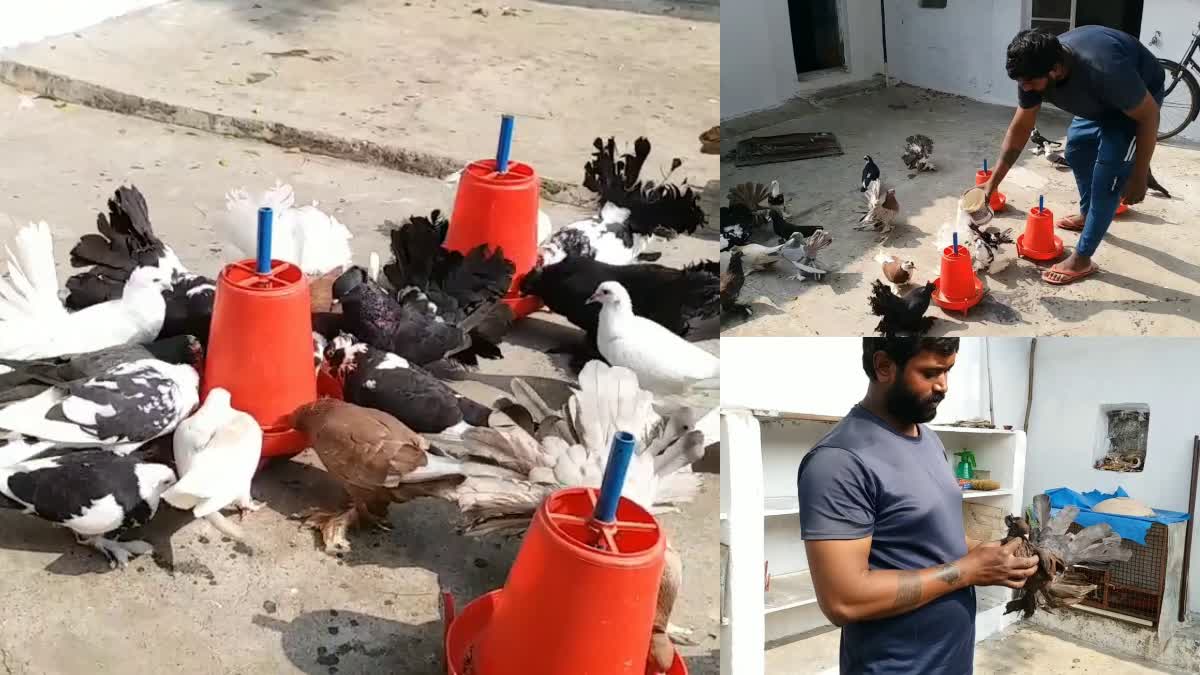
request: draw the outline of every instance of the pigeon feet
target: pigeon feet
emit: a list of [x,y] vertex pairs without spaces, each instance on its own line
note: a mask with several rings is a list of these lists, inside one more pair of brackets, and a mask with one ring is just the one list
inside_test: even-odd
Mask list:
[[387,532],[391,532],[392,528],[386,514],[381,516],[372,512],[364,505],[361,504],[356,507],[360,518],[380,529]]
[[244,519],[246,512],[257,512],[265,506],[265,502],[255,502],[250,495],[246,493],[246,495],[238,499],[236,503],[236,506],[239,511],[239,520]]
[[346,536],[347,530],[358,522],[359,515],[357,509],[353,508],[341,513],[335,513],[317,508],[310,508],[297,516],[303,520],[306,527],[320,531],[326,553],[343,553],[351,551],[351,546]]
[[100,535],[89,538],[78,539],[78,543],[95,548],[104,554],[108,560],[110,569],[120,568],[124,569],[131,558],[153,552],[153,546],[142,540],[133,540],[124,542],[108,539]]

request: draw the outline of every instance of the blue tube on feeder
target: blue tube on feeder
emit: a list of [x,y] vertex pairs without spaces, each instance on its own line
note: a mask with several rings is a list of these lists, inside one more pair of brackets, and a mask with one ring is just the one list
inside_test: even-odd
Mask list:
[[958,234],[955,230],[952,234],[953,244],[953,254],[958,256]]
[[988,172],[988,160],[985,158],[983,161],[983,172],[986,173]]
[[256,270],[258,274],[269,274],[271,269],[272,232],[273,210],[269,207],[261,207],[258,212],[257,249]]
[[610,523],[615,520],[618,505],[629,465],[632,459],[637,439],[631,433],[622,431],[614,434],[598,500],[594,513],[594,520],[603,523]]
[[507,114],[502,116],[502,120],[498,147],[496,157],[496,169],[498,173],[506,173],[508,168],[512,142],[514,125],[514,116]]
[[1039,195],[1039,215],[1044,215],[1045,211],[1044,206],[1044,195]]

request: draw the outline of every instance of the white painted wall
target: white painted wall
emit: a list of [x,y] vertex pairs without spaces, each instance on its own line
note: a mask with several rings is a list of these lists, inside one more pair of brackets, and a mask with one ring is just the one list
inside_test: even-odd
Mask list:
[[722,61],[721,66],[721,118],[726,119],[777,106],[804,90],[833,85],[846,81],[869,78],[882,70],[881,22],[876,0],[842,0],[840,10],[848,72],[800,81],[795,67],[787,2],[783,0],[723,0],[721,18]]
[[[1178,61],[1182,58],[1200,19],[1200,0],[1145,0],[1141,33],[1141,41],[1158,57]],[[1200,123],[1193,123],[1176,137],[1200,142]],[[1150,42],[1157,30],[1160,34],[1160,44],[1151,46]]]
[[1027,25],[1026,0],[951,0],[944,9],[924,9],[914,0],[886,0],[886,32],[889,75],[906,83],[939,91],[957,94],[985,102],[1016,106],[1016,85],[1007,76],[1004,66],[1006,47],[1018,31]]
[[0,48],[6,48],[77,30],[100,22],[106,19],[164,2],[164,0],[0,0]]
[[[1096,489],[1111,493],[1118,485],[1152,507],[1187,512],[1193,438],[1200,431],[1193,383],[1200,380],[1200,341],[1184,339],[1108,338],[1039,338],[1035,358],[1033,409],[1030,422],[1025,494],[1030,496],[1051,488],[1066,486],[1081,491]],[[1092,465],[1099,426],[1099,406],[1111,403],[1145,403],[1151,406],[1146,468],[1142,473],[1118,473],[1095,470]],[[1200,607],[1200,556],[1192,557],[1189,607]]]
[[[861,366],[861,337],[836,337],[832,338],[726,338],[722,340],[722,405],[824,415],[842,415],[865,395],[868,379]],[[940,406],[935,423],[947,423],[975,417],[990,418],[989,394],[996,424],[1022,428],[1026,396],[1028,338],[962,338],[955,368],[951,371],[947,398]],[[768,374],[762,364],[771,364]]]

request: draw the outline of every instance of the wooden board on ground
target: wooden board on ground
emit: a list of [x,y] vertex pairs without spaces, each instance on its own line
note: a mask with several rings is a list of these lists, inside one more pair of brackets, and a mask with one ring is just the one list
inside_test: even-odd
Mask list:
[[844,154],[835,135],[829,132],[817,132],[813,133],[797,133],[765,137],[755,137],[738,142],[734,164],[739,167],[793,161]]

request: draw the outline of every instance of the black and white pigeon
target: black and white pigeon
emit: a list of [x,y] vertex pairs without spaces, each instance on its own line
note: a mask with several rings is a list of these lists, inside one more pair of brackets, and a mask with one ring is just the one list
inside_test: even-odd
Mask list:
[[722,251],[735,246],[739,247],[750,243],[757,221],[756,216],[748,207],[740,203],[732,203],[728,206],[720,207],[720,235],[724,242],[721,247]]
[[408,295],[403,305],[378,284],[370,280],[365,269],[355,266],[346,271],[333,283],[333,299],[342,306],[344,329],[375,348],[395,353],[409,361],[424,366],[444,362],[471,348],[472,342],[469,332],[475,326],[471,316],[460,325],[445,322],[430,309],[427,301],[422,304],[420,295]]
[[121,186],[108,201],[108,215],[97,215],[97,232],[83,235],[70,252],[71,265],[75,267],[92,266],[67,279],[68,294],[64,302],[67,308],[74,311],[121,298],[134,271],[145,266],[165,270],[167,279],[162,292],[165,304],[162,322],[156,337],[161,338],[190,334],[207,344],[215,296],[215,283],[213,279],[189,272],[169,245],[163,242],[153,231],[145,198],[135,186]]
[[457,354],[456,360],[471,366],[478,365],[477,358],[499,359],[502,355],[499,345],[516,319],[510,307],[502,301],[511,285],[516,266],[505,256],[501,247],[490,252],[487,244],[481,244],[464,254],[444,248],[441,240],[446,234],[437,210],[428,218],[421,216],[410,217],[403,225],[397,226],[389,222],[392,260],[381,269],[400,305],[413,307],[437,319],[452,325],[463,325],[470,316],[473,327],[469,333],[471,347]]
[[777,180],[771,180],[770,189],[767,201],[768,206],[774,208],[782,210],[785,204],[785,197],[782,192],[779,184]]
[[417,433],[439,433],[457,436],[472,426],[486,426],[491,411],[487,407],[459,394],[424,369],[393,353],[374,348],[347,333],[342,333],[333,339],[326,349],[324,360],[330,374],[341,383],[344,401],[387,412]]
[[[651,150],[650,141],[643,136],[634,141],[634,153],[617,154],[615,139],[595,138],[593,158],[585,164],[583,185],[598,197],[599,207],[596,215],[564,226],[539,245],[538,258],[540,265],[552,264],[570,256],[589,257],[612,264],[629,264],[638,260],[654,261],[662,254],[644,252],[652,237],[672,238],[678,234],[690,234],[706,223],[706,217],[699,204],[699,194],[683,181],[680,185],[643,180],[640,175]],[[683,163],[677,158],[672,161],[667,177]]]
[[35,459],[0,468],[0,507],[13,508],[74,531],[78,543],[101,551],[109,561],[110,568],[125,567],[131,558],[152,552],[151,544],[140,540],[118,541],[125,531],[147,524],[157,511],[162,493],[176,483],[176,475],[168,465],[145,461],[141,453],[121,457],[108,451],[93,449],[45,458]]
[[922,134],[915,134],[906,138],[902,160],[908,168],[917,172],[936,171],[936,165],[930,160],[934,145],[932,139]]
[[25,360],[0,359],[0,404],[31,398],[54,386],[67,386],[71,383],[98,376],[119,365],[144,359],[156,359],[174,364],[190,364],[202,373],[203,350],[198,340],[190,335],[180,335],[148,343],[121,345],[83,354],[67,355],[47,359]]
[[782,214],[777,209],[769,209],[769,217],[771,221],[773,229],[781,244],[791,239],[793,235],[798,233],[805,237],[810,237],[816,232],[825,228],[819,225],[801,225],[792,223],[786,220]]
[[181,421],[191,414],[199,402],[199,373],[190,365],[169,363],[155,359],[143,359],[118,365],[88,379],[50,388],[32,398],[17,402],[0,409],[0,430],[6,430],[65,446],[82,447],[100,446],[116,454],[128,454],[147,442],[172,432]]
[[606,281],[617,281],[626,289],[632,301],[634,313],[656,322],[678,335],[692,341],[719,337],[720,297],[719,263],[712,261],[697,262],[678,269],[651,263],[612,265],[588,258],[568,258],[560,262],[533,270],[521,280],[521,292],[541,298],[548,308],[585,331],[588,345],[594,345],[600,312],[599,305],[587,302],[600,284]]
[[880,175],[880,170],[869,154],[863,157],[865,162],[862,172],[860,188],[860,192],[866,192],[872,182],[879,179]]
[[1059,147],[1063,144],[1060,142],[1052,141],[1041,134],[1038,129],[1034,126],[1030,139],[1036,146],[1032,153],[1036,155],[1045,155],[1049,151],[1047,146],[1054,147]]

